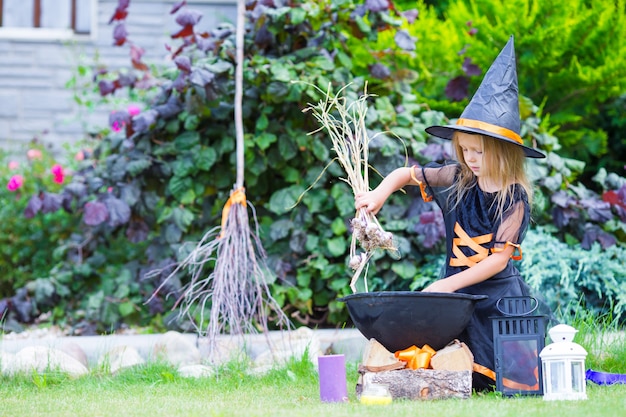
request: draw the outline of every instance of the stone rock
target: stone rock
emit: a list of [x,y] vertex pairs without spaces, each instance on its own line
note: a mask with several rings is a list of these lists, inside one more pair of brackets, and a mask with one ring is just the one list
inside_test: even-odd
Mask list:
[[318,338],[312,330],[306,327],[301,327],[296,330],[282,333],[282,337],[273,339],[270,345],[266,345],[266,349],[255,357],[252,366],[251,373],[261,373],[266,372],[275,367],[284,365],[292,358],[300,359],[306,354],[311,362],[317,364],[317,357],[321,354],[320,343]]
[[14,362],[15,355],[9,352],[0,351],[0,370],[2,374],[6,374],[8,373],[9,365],[10,363]]
[[346,357],[346,362],[357,362],[362,358],[365,353],[365,350],[367,346],[367,340],[361,334],[353,337],[346,337],[335,340],[329,345],[327,354],[342,354]]
[[191,342],[189,338],[182,335],[181,333],[173,331],[168,331],[160,337],[158,341],[155,343],[153,351],[156,358],[160,360],[163,360],[175,366],[189,365],[194,364],[200,364],[202,359],[199,349]]
[[248,356],[245,350],[242,340],[240,336],[230,336],[225,335],[218,337],[213,343],[206,337],[198,338],[198,348],[201,354],[202,358],[205,358],[207,362],[213,365],[225,364],[231,361],[238,361],[247,360]]
[[128,346],[116,346],[101,356],[98,362],[99,368],[107,370],[114,374],[115,373],[122,369],[146,363],[145,361],[134,347]]
[[87,368],[89,368],[89,362],[87,356],[85,352],[78,344],[73,342],[67,341],[60,345],[58,349],[66,353],[81,363]]
[[61,350],[40,346],[28,346],[16,353],[12,361],[8,363],[7,374],[12,374],[24,372],[29,373],[35,371],[39,373],[43,373],[49,371],[55,371],[65,373],[73,377],[78,377],[89,373],[88,368],[77,360]]
[[203,378],[210,377],[214,375],[214,369],[206,365],[198,364],[194,364],[192,365],[185,365],[178,368],[178,372],[180,376],[188,378]]

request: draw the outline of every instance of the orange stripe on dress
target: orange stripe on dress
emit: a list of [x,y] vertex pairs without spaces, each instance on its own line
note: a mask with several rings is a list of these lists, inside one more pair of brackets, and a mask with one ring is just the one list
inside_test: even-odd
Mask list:
[[[495,247],[491,249],[492,253],[495,253],[500,252],[504,250],[509,246],[513,246],[515,248],[512,255],[511,254],[511,258],[517,261],[522,260],[522,253],[521,246],[520,244],[516,244],[509,241],[507,241],[502,248],[497,248]],[[518,254],[516,256],[515,254],[516,250]]]
[[418,184],[422,197],[425,202],[429,202],[432,201],[433,197],[428,195],[426,191],[426,186],[423,182],[418,180],[414,172],[414,169],[418,167],[415,165],[411,167],[410,172],[411,179]]
[[[452,251],[455,256],[450,258],[450,266],[464,266],[471,267],[486,258],[489,254],[489,250],[480,245],[492,241],[492,234],[486,234],[471,238],[457,222],[454,227],[454,231],[458,237],[454,238],[453,241]],[[466,246],[473,250],[476,254],[468,256],[463,253],[459,247]]]
[[[522,254],[521,245],[507,241],[502,248],[498,248],[494,247],[490,250],[480,245],[488,243],[492,240],[492,234],[487,234],[474,237],[470,237],[457,221],[454,227],[454,231],[458,237],[453,238],[452,245],[452,252],[455,257],[450,257],[450,266],[463,266],[472,267],[487,257],[490,251],[493,253],[503,252],[509,245],[515,248],[511,256],[512,259],[518,261],[522,259]],[[473,255],[467,256],[459,248],[463,246],[468,247],[477,253]]]
[[456,125],[480,129],[485,131],[503,136],[512,140],[519,144],[523,144],[521,137],[515,132],[509,129],[481,121],[470,119],[461,118],[457,120]]
[[[510,389],[514,389],[524,391],[535,391],[539,389],[539,384],[530,385],[511,380],[507,378],[502,378],[503,386]],[[496,379],[496,375],[494,371],[480,364],[474,363],[473,366],[473,371],[482,374],[495,381]],[[536,367],[533,372],[538,382],[538,370]]]

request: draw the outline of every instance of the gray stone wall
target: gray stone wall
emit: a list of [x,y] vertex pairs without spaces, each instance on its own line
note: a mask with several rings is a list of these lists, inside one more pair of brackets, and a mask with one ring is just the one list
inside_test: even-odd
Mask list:
[[[75,75],[79,64],[89,66],[98,62],[109,68],[128,67],[130,63],[128,47],[113,47],[113,25],[108,25],[117,5],[117,0],[93,0],[97,8],[97,27],[90,37],[74,37],[65,40],[39,36],[15,36],[0,32],[0,148],[11,153],[22,151],[28,142],[35,137],[49,145],[53,149],[60,149],[64,143],[75,143],[84,139],[88,130],[107,123],[108,113],[106,108],[89,111],[77,105],[74,100],[74,92],[65,85]],[[172,6],[178,0],[131,0],[126,24],[130,39],[137,45],[145,49],[144,63],[167,64],[165,43],[173,44],[170,35],[180,28],[175,22],[174,16],[169,14]],[[210,30],[222,22],[236,23],[236,0],[187,0],[188,7],[203,12],[203,17],[198,27],[202,30]]]

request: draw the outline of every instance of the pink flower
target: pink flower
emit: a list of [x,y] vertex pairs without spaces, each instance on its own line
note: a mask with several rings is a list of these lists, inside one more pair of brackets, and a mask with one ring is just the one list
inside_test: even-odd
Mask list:
[[24,180],[23,176],[19,175],[15,175],[10,178],[10,179],[7,185],[7,189],[12,192],[22,187]]
[[139,106],[132,104],[128,106],[127,110],[130,116],[135,116],[141,113],[141,110]]
[[88,149],[82,149],[78,151],[75,155],[74,159],[77,161],[82,161],[89,157],[92,153],[94,151],[90,148],[86,148]]
[[19,168],[19,162],[15,161],[10,161],[8,164],[8,169],[11,170],[15,170]]
[[56,164],[51,168],[51,172],[54,176],[54,182],[60,184],[64,183],[64,177],[65,175],[62,166],[58,164]]
[[124,122],[114,121],[112,125],[112,130],[117,133],[118,132],[120,132],[124,126]]
[[42,159],[42,153],[40,150],[36,149],[30,149],[27,151],[27,155],[28,159],[33,160],[38,159]]

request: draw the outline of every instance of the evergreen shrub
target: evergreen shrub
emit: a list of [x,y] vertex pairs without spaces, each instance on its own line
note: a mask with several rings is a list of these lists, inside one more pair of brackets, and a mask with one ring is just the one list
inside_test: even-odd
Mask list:
[[545,300],[556,314],[568,321],[577,317],[577,310],[583,308],[596,317],[610,316],[617,322],[623,323],[626,316],[626,278],[624,268],[624,261],[626,254],[626,248],[618,244],[604,249],[599,243],[595,243],[588,249],[584,249],[579,246],[571,246],[555,237],[541,227],[535,227],[528,232],[523,245],[523,257],[519,267],[524,278]]

